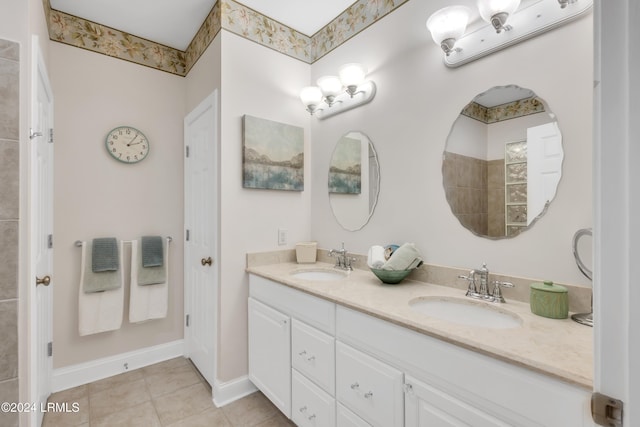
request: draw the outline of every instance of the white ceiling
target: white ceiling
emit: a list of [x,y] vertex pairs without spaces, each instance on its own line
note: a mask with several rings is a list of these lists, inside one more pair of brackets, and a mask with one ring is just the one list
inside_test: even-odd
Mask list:
[[[181,50],[185,50],[217,0],[50,0],[53,9],[123,31],[139,37]],[[331,21],[352,4],[356,0],[243,0],[239,2],[306,35],[311,36]]]
[[474,102],[483,106],[489,108],[505,104],[519,100],[526,99],[533,97],[535,93],[529,89],[522,88],[514,85],[508,85],[510,86],[495,87],[485,92],[478,95],[474,98]]

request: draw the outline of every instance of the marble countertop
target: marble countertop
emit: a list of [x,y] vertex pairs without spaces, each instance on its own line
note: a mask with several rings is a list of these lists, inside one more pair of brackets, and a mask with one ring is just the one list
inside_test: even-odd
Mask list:
[[[409,300],[421,297],[457,297],[467,299],[461,289],[404,279],[399,285],[385,285],[369,271],[355,269],[342,279],[334,281],[305,280],[294,277],[291,273],[301,270],[312,270],[333,269],[332,264],[320,263],[306,265],[292,262],[283,262],[272,264],[247,267],[248,272],[393,323],[442,340],[591,390],[593,382],[593,329],[568,319],[549,319],[532,314],[527,303],[511,301],[498,305],[490,304],[497,309],[515,314],[522,319],[522,327],[510,329],[492,329],[455,323],[428,316],[410,309]],[[476,301],[468,297],[469,302]]]

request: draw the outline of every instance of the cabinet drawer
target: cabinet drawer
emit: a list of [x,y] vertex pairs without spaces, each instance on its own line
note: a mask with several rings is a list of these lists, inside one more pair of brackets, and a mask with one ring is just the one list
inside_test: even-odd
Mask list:
[[335,399],[318,387],[296,370],[292,368],[292,415],[291,419],[300,427],[334,427],[336,422],[335,415]]
[[275,282],[265,278],[251,274],[250,277],[250,296],[290,316],[301,320],[314,327],[332,335],[335,335],[335,304],[326,300]]
[[337,341],[336,346],[336,399],[373,426],[384,427],[402,427],[404,422],[403,413],[404,398],[403,393],[403,374],[398,370],[376,359]]
[[335,394],[335,339],[331,336],[324,333],[295,319],[292,319],[292,351],[291,358],[293,367],[310,379],[331,395]]
[[361,418],[345,407],[339,403],[337,405],[337,427],[372,427]]

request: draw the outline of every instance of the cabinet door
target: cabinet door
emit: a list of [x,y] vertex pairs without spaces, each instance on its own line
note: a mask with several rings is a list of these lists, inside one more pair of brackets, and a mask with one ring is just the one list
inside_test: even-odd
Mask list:
[[406,375],[405,380],[405,427],[430,427],[434,426],[443,427],[509,427],[509,425],[451,396],[416,379]]
[[289,317],[249,297],[249,305],[248,309],[249,315],[249,378],[257,388],[261,390],[265,396],[271,400],[276,407],[288,417],[291,417],[291,375],[290,352],[290,321]]

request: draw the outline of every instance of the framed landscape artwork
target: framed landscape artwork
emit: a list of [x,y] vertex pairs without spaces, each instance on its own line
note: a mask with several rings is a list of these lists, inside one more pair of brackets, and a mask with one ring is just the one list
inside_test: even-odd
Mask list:
[[340,139],[334,151],[330,165],[329,176],[329,193],[361,194],[361,170],[362,166],[361,155],[361,141],[358,139],[350,138],[345,136]]
[[243,115],[243,188],[249,188],[300,191],[304,190],[304,132],[303,128],[276,122],[247,115]]

